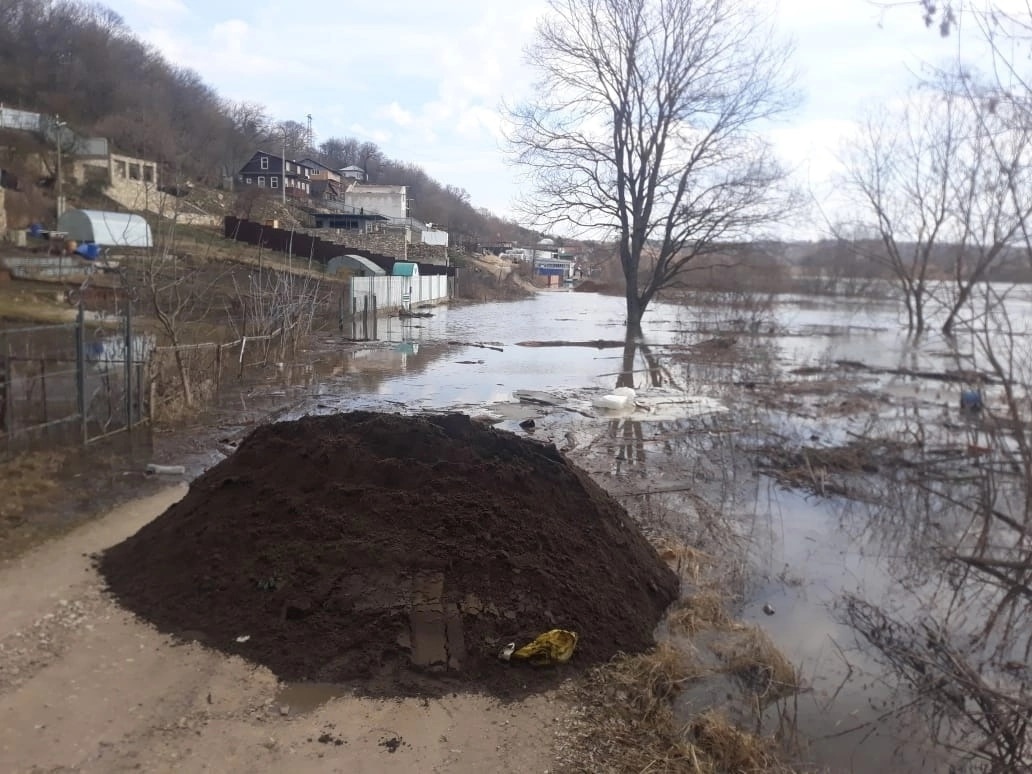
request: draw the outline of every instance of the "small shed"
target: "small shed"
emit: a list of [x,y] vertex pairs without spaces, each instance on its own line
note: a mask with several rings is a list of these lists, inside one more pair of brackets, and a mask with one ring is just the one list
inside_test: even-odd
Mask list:
[[62,214],[58,221],[58,230],[67,234],[68,239],[80,242],[94,243],[102,247],[119,247],[148,248],[153,246],[151,233],[148,223],[140,216],[135,214],[93,210],[69,210]]
[[336,276],[343,270],[351,271],[356,276],[362,277],[371,276],[386,276],[386,271],[381,267],[368,258],[358,255],[346,254],[332,258],[327,264],[326,273],[331,276]]
[[400,276],[414,278],[419,278],[419,273],[418,264],[411,262],[399,261],[394,264],[392,272],[393,276]]

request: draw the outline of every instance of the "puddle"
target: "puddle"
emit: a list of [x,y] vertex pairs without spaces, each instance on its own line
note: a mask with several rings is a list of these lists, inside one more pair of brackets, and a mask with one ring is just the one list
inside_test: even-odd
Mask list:
[[348,689],[340,685],[328,683],[309,682],[311,683],[290,683],[282,685],[276,694],[274,701],[274,705],[281,710],[286,708],[290,716],[308,714],[320,708],[331,701],[350,695]]

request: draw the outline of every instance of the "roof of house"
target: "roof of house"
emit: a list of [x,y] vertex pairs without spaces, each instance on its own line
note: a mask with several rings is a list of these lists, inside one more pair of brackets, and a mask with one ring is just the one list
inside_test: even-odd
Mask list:
[[403,194],[407,192],[407,186],[403,185],[371,184],[369,183],[356,182],[350,186],[349,192],[356,193],[378,193]]
[[360,220],[376,220],[385,221],[390,220],[387,216],[371,211],[365,211],[358,207],[354,207],[350,205],[343,205],[340,209],[323,212],[312,212],[311,217],[317,219],[342,218],[352,218]]
[[[283,159],[283,154],[279,152],[270,152],[259,148],[254,155],[263,154],[281,160]],[[292,158],[287,158],[286,161],[297,165],[312,168],[312,165],[305,162]]]
[[313,169],[320,168],[330,172],[339,173],[340,170],[334,169],[311,158],[304,158],[300,163]]
[[351,171],[363,172],[363,175],[365,171],[363,168],[356,165],[348,165],[350,166],[343,167],[336,171],[344,172]]
[[399,261],[394,264],[392,272],[393,276],[419,276],[418,268],[417,264],[412,262]]
[[351,254],[346,254],[331,258],[327,265],[327,273],[331,275],[337,274],[340,269],[344,268],[366,273],[369,276],[382,276],[386,275],[386,271],[371,260],[362,256]]

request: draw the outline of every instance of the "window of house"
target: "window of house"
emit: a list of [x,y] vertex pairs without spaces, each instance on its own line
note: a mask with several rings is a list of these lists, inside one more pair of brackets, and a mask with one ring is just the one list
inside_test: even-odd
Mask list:
[[264,176],[260,176],[257,178],[258,182],[258,186],[261,187],[265,187],[266,178]]
[[127,169],[125,161],[115,161],[115,171],[117,176],[122,179],[126,178],[127,174]]
[[249,185],[253,183],[253,181],[252,177],[248,176],[247,178],[246,176],[246,183],[249,184]]
[[140,164],[136,163],[131,163],[128,167],[128,175],[129,179],[137,181],[141,179],[141,169]]
[[262,156],[260,159],[260,168],[263,170],[267,170],[269,167],[269,158],[266,156]]
[[278,188],[279,180],[278,176],[270,176],[270,188]]
[[143,168],[143,180],[147,183],[154,183],[154,167],[150,165],[145,165]]

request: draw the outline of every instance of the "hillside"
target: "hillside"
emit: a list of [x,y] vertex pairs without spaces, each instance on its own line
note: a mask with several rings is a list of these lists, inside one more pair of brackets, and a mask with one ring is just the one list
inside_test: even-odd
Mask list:
[[101,4],[76,0],[4,0],[0,5],[0,105],[59,116],[77,133],[108,138],[112,151],[158,161],[160,180],[212,188],[229,188],[234,174],[262,146],[280,147],[286,136],[289,157],[310,156],[334,168],[361,166],[370,182],[408,185],[413,218],[437,224],[451,233],[453,243],[469,246],[479,242],[535,242],[542,236],[476,206],[462,188],[435,180],[415,164],[388,158],[376,144],[349,137],[330,137],[316,148],[306,147],[306,128],[294,121],[275,121],[264,105],[234,102],[221,96],[195,72],[172,63],[137,37],[118,14]]

